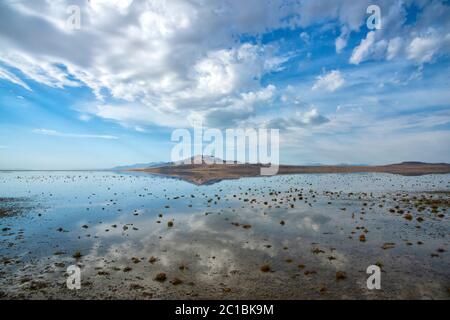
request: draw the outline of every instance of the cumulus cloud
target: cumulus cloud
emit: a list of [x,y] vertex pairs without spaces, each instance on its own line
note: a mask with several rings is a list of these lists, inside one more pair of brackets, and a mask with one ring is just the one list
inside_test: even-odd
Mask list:
[[[450,15],[450,7],[441,1],[432,1],[428,2],[414,1],[416,6],[420,8],[420,13],[418,13],[414,23],[407,24],[407,8],[411,9],[411,3],[406,3],[399,1],[394,1],[389,5],[385,3],[381,4],[382,10],[382,20],[383,28],[380,30],[371,31],[367,34],[366,38],[361,40],[360,44],[354,48],[349,62],[356,65],[369,60],[376,60],[400,58],[408,59],[417,64],[432,63],[435,57],[442,55],[448,55],[450,51],[450,23],[448,18]],[[338,45],[338,38],[335,45]]]
[[413,59],[419,62],[427,62],[431,60],[437,49],[439,45],[438,39],[434,38],[427,38],[415,37],[410,44],[407,50],[408,56],[409,59]]
[[[3,3],[0,15],[0,48],[0,61],[9,67],[19,69],[28,79],[56,88],[86,86],[90,88],[98,98],[98,104],[92,103],[92,110],[88,113],[123,122],[127,120],[123,110],[132,113],[129,118],[165,126],[185,123],[191,113],[203,113],[212,108],[226,109],[234,106],[229,102],[261,89],[261,77],[268,72],[280,70],[281,66],[288,58],[276,52],[276,47],[238,42],[239,34],[256,34],[264,32],[269,28],[277,28],[290,25],[289,16],[292,8],[281,6],[282,1],[232,1],[225,3],[221,1],[213,1],[202,4],[182,0],[160,1],[65,1],[51,2],[38,0],[31,3],[18,1]],[[80,30],[67,30],[65,22],[68,16],[66,10],[69,4],[80,5],[82,14]],[[109,98],[115,99],[114,107],[98,108]],[[155,119],[154,114],[162,114]]]
[[332,92],[336,91],[339,88],[344,85],[345,81],[341,74],[341,72],[337,70],[334,70],[330,72],[329,73],[322,76],[318,76],[315,83],[312,88],[312,90],[323,90],[327,91]]
[[[261,79],[267,73],[280,70],[288,58],[269,45],[240,43],[239,37],[243,34],[256,36],[273,29],[291,27],[306,27],[323,20],[338,20],[346,29],[356,31],[363,25],[367,1],[361,1],[356,5],[350,0],[322,4],[316,1],[288,2],[283,0],[267,1],[254,0],[242,1],[208,1],[203,3],[181,0],[159,1],[104,1],[73,1],[63,0],[55,2],[36,0],[32,2],[18,1],[3,2],[0,14],[0,50],[0,61],[10,67],[20,70],[26,78],[56,88],[86,86],[96,95],[99,103],[92,103],[92,111],[88,113],[123,122],[125,117],[118,109],[133,113],[132,120],[145,117],[146,122],[167,126],[185,123],[191,115],[213,113],[221,109],[237,115],[235,100],[243,99],[241,95],[261,90]],[[68,5],[80,5],[82,14],[80,30],[67,30],[66,25]],[[104,107],[99,111],[99,106],[110,98],[116,99],[114,107]],[[309,36],[304,32],[301,39],[308,41]],[[249,116],[252,112],[245,108]]]
[[353,64],[358,64],[362,61],[369,57],[370,54],[373,50],[373,45],[375,41],[375,33],[376,32],[372,31],[367,34],[367,35],[365,39],[361,40],[360,44],[354,49],[350,58],[349,62]]
[[190,126],[197,122],[202,122],[205,127],[216,127],[223,128],[233,126],[240,126],[239,121],[247,119],[256,114],[258,106],[272,101],[275,95],[277,89],[273,84],[255,91],[250,91],[243,93],[238,96],[229,97],[205,107],[187,111],[175,109],[169,112],[159,109],[152,110],[144,105],[130,103],[114,104],[94,103],[77,105],[73,108],[89,119],[92,115],[118,123],[125,127],[131,128],[140,131],[151,121],[157,123],[163,123],[170,127],[177,127]]
[[201,121],[208,127],[213,127],[224,128],[229,127],[244,126],[246,120],[257,115],[258,108],[262,105],[272,102],[276,92],[276,88],[273,84],[268,86],[257,91],[240,94],[240,97],[229,100],[229,107],[225,109],[223,108],[212,108],[203,113],[197,114],[196,120]]
[[100,135],[84,134],[80,134],[66,133],[60,132],[53,130],[46,129],[40,128],[42,129],[34,129],[33,132],[37,134],[52,136],[60,137],[73,138],[79,138],[96,139],[100,139],[115,140],[119,139],[117,137],[109,135]]
[[295,11],[299,13],[298,24],[303,27],[306,27],[319,21],[335,20],[339,21],[342,25],[346,25],[351,30],[358,31],[365,21],[366,9],[370,2],[371,1],[365,0],[358,1],[356,2],[351,0],[329,1],[306,0],[304,1],[299,1]]
[[389,42],[387,50],[387,60],[391,60],[399,55],[399,54],[402,49],[403,44],[403,40],[399,37],[395,37],[395,38],[389,40]]
[[324,116],[320,114],[316,108],[312,108],[311,110],[305,112],[297,111],[292,115],[284,117],[280,117],[273,119],[266,123],[266,127],[271,128],[286,129],[301,128],[305,128],[317,126],[327,123],[330,120]]
[[408,59],[414,60],[419,63],[426,63],[431,61],[436,55],[438,51],[442,48],[444,48],[450,44],[450,32],[443,37],[439,37],[437,34],[432,34],[428,36],[419,36],[414,38],[409,45],[406,50]]
[[[314,1],[257,0],[237,1],[212,0],[203,2],[182,0],[158,1],[143,0],[109,1],[60,0],[56,1],[37,0],[31,1],[2,1],[0,13],[0,62],[6,67],[0,76],[23,86],[30,80],[55,88],[78,87],[85,86],[91,89],[97,99],[81,107],[74,106],[81,113],[80,118],[86,120],[90,115],[116,122],[131,128],[142,128],[150,124],[173,127],[188,125],[190,119],[199,117],[213,125],[225,125],[254,117],[258,107],[273,100],[280,88],[272,87],[269,98],[263,99],[256,96],[267,91],[270,85],[263,81],[266,75],[282,70],[290,58],[288,53],[280,51],[277,44],[264,44],[260,41],[244,43],[241,35],[258,37],[269,31],[282,28],[305,28],[319,24],[341,32],[335,42],[336,52],[343,52],[351,33],[361,31],[367,17],[366,10],[370,0]],[[408,58],[415,62],[431,62],[447,45],[434,46],[434,42],[422,32],[438,17],[441,22],[448,16],[448,6],[438,5],[437,1],[420,4],[423,11],[413,28],[403,28],[406,4],[400,1],[379,0],[383,16],[383,32],[370,32],[353,51],[349,62],[356,65],[366,60],[399,57],[406,51]],[[329,74],[318,77],[313,89],[333,92],[345,83],[339,71],[333,71]],[[79,5],[81,9],[81,30],[66,29],[68,5]],[[301,29],[299,41],[311,44],[312,35]],[[434,26],[439,37],[445,36],[446,26]],[[24,79],[13,74],[8,70],[19,70]]]

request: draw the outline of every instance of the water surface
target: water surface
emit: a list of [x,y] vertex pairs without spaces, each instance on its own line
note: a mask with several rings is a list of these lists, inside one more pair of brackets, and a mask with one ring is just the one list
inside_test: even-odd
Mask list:
[[[450,175],[433,175],[409,177],[386,174],[317,174],[250,178],[224,181],[211,185],[197,186],[181,180],[143,174],[124,174],[109,172],[0,172],[0,179],[0,245],[0,298],[139,298],[168,299],[185,298],[268,298],[272,299],[369,298],[429,298],[450,299],[449,237],[450,227],[448,212]],[[75,292],[66,288],[66,268],[71,265],[80,265],[82,272],[82,289]],[[366,268],[375,264],[382,267],[382,290],[368,290]],[[156,281],[155,277],[162,272],[166,275],[166,281]],[[345,273],[345,279],[336,279],[336,272]]]

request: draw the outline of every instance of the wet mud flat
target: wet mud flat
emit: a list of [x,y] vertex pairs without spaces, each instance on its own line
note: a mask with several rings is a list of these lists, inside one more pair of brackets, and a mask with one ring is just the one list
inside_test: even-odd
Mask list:
[[32,203],[30,199],[24,198],[8,198],[0,197],[0,218],[9,217],[20,214],[25,211],[29,211],[32,207]]
[[[29,206],[25,214],[0,217],[0,299],[43,299],[450,299],[450,200],[449,175],[414,177],[397,177],[381,174],[285,176],[224,181],[214,185],[197,186],[181,181],[156,177],[98,173],[74,174],[42,174],[34,173],[17,180],[11,177],[0,177],[13,188],[0,189],[9,200],[27,195],[43,206]],[[81,267],[81,290],[68,290],[66,285],[67,267],[72,265]],[[368,290],[366,268],[374,264],[381,268],[381,290]]]

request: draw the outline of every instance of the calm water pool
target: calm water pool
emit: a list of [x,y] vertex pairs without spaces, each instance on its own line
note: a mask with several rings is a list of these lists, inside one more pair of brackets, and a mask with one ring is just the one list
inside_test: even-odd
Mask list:
[[[5,299],[14,297],[31,298],[149,298],[160,299],[193,298],[290,298],[297,299],[336,298],[450,298],[450,260],[449,256],[450,224],[448,214],[450,175],[434,175],[408,177],[385,174],[337,174],[281,176],[222,181],[209,186],[196,186],[181,180],[149,175],[122,174],[111,172],[0,172],[0,207],[5,211],[0,218],[0,296]],[[366,286],[366,268],[374,263],[382,267],[382,290],[368,290]],[[66,268],[71,265],[79,265],[82,271],[82,289],[73,291],[66,288]],[[167,281],[154,281],[158,273],[165,273]],[[336,272],[345,272],[345,279],[336,279]],[[269,266],[269,272],[261,272],[261,266]],[[79,251],[81,258],[73,257]]]

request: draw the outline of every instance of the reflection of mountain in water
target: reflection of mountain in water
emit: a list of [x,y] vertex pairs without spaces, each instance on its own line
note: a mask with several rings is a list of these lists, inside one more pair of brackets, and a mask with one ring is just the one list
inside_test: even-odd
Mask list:
[[[245,164],[235,162],[231,164],[224,162],[224,160],[207,156],[195,156],[182,163],[168,163],[162,166],[134,168],[129,170],[136,172],[144,172],[168,176],[182,179],[198,185],[212,184],[227,179],[238,179],[244,177],[254,177],[261,176],[261,168],[269,166],[262,164]],[[443,174],[450,173],[450,165],[445,163],[440,163],[434,164],[418,162],[401,162],[403,163],[378,166],[358,165],[325,165],[307,166],[279,165],[277,175],[290,174],[335,174],[358,173],[386,173],[397,174],[407,176],[414,176],[430,174]]]

